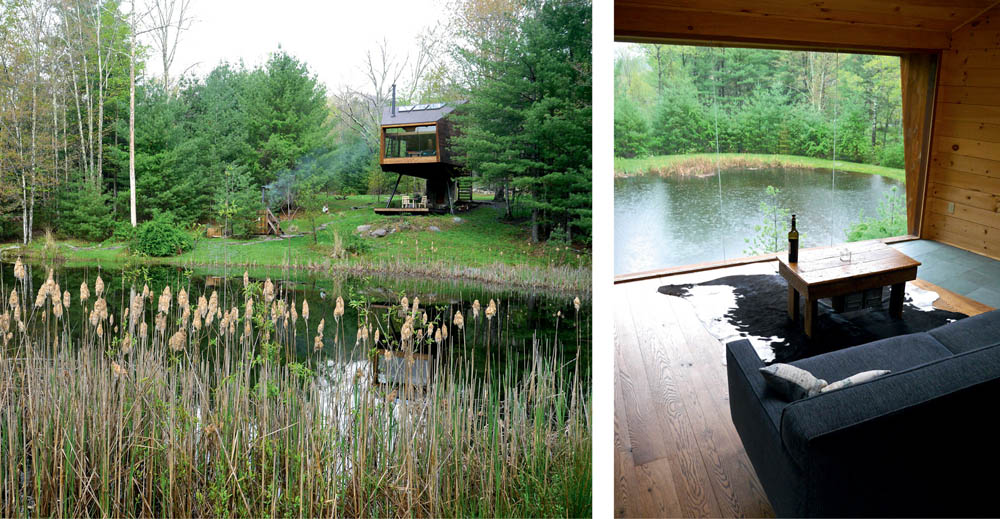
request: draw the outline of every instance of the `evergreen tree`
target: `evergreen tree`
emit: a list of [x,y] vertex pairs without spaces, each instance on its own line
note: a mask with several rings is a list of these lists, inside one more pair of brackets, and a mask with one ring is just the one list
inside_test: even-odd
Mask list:
[[470,87],[469,102],[458,117],[463,133],[455,139],[454,149],[468,167],[488,181],[507,186],[507,190],[527,194],[524,204],[531,212],[533,241],[541,241],[556,227],[572,237],[581,234],[589,240],[591,211],[591,126],[592,122],[591,77],[591,3],[585,0],[535,0],[527,3],[525,16],[518,32],[506,35],[491,43],[496,49],[463,49],[461,55],[485,78]]

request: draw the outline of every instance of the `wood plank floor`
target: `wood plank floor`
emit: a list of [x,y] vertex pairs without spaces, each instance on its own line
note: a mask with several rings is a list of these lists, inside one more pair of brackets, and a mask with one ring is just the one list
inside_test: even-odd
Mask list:
[[[730,418],[724,346],[702,326],[690,305],[682,299],[659,294],[656,289],[663,284],[695,283],[727,275],[776,273],[776,262],[771,262],[616,284],[614,289],[616,359],[615,374],[615,513],[617,517],[769,517],[774,515]],[[916,285],[943,295],[935,306],[975,314],[991,308],[917,279]]]

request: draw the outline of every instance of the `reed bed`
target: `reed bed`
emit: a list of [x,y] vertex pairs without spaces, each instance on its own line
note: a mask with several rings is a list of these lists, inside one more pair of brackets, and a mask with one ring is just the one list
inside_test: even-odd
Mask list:
[[[421,308],[418,298],[401,300],[391,308],[376,308],[363,299],[338,301],[332,317],[310,315],[307,301],[295,301],[269,280],[255,283],[245,275],[242,293],[189,294],[189,287],[175,286],[155,295],[147,287],[122,290],[119,301],[107,301],[104,278],[71,289],[60,287],[52,272],[36,293],[30,293],[23,266],[17,262],[15,287],[5,287],[0,333],[0,516],[241,516],[435,516],[589,516],[591,512],[591,407],[588,369],[581,372],[578,353],[589,339],[577,338],[576,358],[566,358],[558,341],[535,338],[522,370],[502,360],[515,347],[503,332],[502,305],[492,301],[451,310]],[[375,371],[381,357],[401,359],[403,379],[387,381]],[[344,305],[358,307],[358,336],[345,338]],[[461,353],[486,349],[488,377],[474,376],[475,359]],[[294,356],[297,340],[304,337],[317,351],[306,362]],[[435,374],[425,386],[414,382],[421,357]],[[78,323],[68,316],[72,304],[82,306]],[[359,358],[348,353],[355,347],[366,353]],[[422,357],[420,351],[437,351],[437,355]],[[559,314],[554,319],[581,319]]]

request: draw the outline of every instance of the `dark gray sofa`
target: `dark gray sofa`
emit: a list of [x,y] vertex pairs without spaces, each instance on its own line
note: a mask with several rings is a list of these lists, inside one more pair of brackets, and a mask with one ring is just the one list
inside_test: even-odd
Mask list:
[[747,340],[727,343],[729,397],[732,419],[771,504],[778,516],[951,516],[1000,516],[1000,392],[1000,309],[921,333],[899,336],[791,362],[829,383],[871,369],[890,369],[892,373],[873,381],[788,403],[768,389],[758,369],[765,366]]

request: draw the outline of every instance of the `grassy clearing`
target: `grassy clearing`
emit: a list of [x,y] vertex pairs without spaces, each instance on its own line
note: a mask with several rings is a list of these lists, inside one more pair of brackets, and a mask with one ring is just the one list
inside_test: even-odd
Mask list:
[[[282,223],[285,233],[299,236],[281,239],[260,238],[249,240],[201,238],[192,251],[171,258],[142,258],[144,262],[197,266],[235,265],[241,267],[273,267],[284,266],[352,273],[461,278],[481,282],[505,281],[527,288],[545,288],[583,290],[590,286],[590,252],[551,243],[531,244],[529,231],[524,225],[499,221],[497,208],[484,206],[456,215],[461,221],[454,221],[455,215],[441,215],[387,217],[375,215],[372,209],[378,202],[370,195],[329,200],[330,214],[316,214],[315,221],[308,215],[299,215]],[[49,242],[37,240],[31,246],[19,252],[20,256],[38,259],[59,259],[70,264],[119,264],[130,260],[125,244],[108,242],[99,244],[70,241]],[[357,227],[370,224],[372,229],[386,229],[388,236],[377,238],[358,233]],[[312,232],[314,223],[318,230],[314,239]]]
[[[365,360],[296,364],[287,356],[298,335],[321,349],[334,348],[338,359],[353,346],[336,311],[331,322],[311,322],[304,302],[292,301],[268,282],[245,284],[241,294],[203,294],[197,301],[180,286],[158,296],[141,290],[121,301],[105,301],[102,282],[63,293],[52,276],[32,295],[15,269],[16,282],[0,316],[0,441],[5,456],[0,460],[0,516],[274,517],[279,516],[449,516],[589,516],[591,512],[591,409],[589,375],[574,359],[561,358],[559,345],[535,339],[528,368],[519,375],[502,359],[510,344],[500,307],[474,304],[470,312],[428,314],[416,299],[388,308],[375,307],[363,299],[343,303],[359,307],[357,345],[368,354]],[[435,357],[436,373],[426,390],[414,386],[409,376],[390,386],[373,383],[377,348],[396,352],[410,369],[432,344],[443,353]],[[463,352],[470,348],[471,328],[486,328],[486,357],[494,373],[485,379],[472,378]],[[82,304],[86,320],[68,323],[68,308]]]
[[[725,153],[718,156],[720,168],[749,168],[790,167],[820,169],[836,169],[840,171],[879,175],[900,181],[905,181],[905,170],[850,162],[788,155],[748,154]],[[706,175],[715,173],[717,157],[715,153],[701,154],[669,155],[640,158],[615,158],[615,178],[622,178],[644,175],[670,176],[675,175]]]

